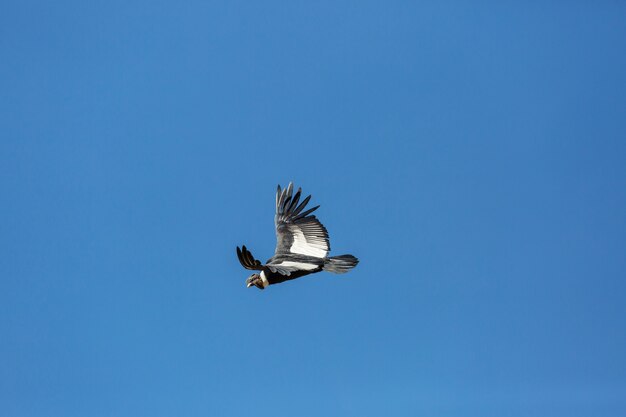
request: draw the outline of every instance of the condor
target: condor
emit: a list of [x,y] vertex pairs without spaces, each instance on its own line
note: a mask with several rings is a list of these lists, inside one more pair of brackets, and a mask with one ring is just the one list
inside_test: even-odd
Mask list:
[[347,272],[356,266],[359,261],[354,255],[327,256],[330,250],[328,232],[315,216],[310,214],[320,207],[318,205],[303,212],[311,196],[306,197],[299,205],[301,194],[301,188],[293,196],[293,183],[283,190],[278,186],[276,196],[276,204],[275,223],[277,242],[274,256],[263,265],[260,261],[255,259],[251,253],[245,246],[237,247],[237,256],[242,266],[249,270],[261,271],[253,274],[246,280],[246,287],[255,286],[260,289],[264,289],[268,286],[322,271],[326,271],[339,274]]

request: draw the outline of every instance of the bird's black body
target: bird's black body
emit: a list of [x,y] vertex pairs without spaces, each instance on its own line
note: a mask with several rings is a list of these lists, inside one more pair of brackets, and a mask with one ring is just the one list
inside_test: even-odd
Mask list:
[[237,246],[237,254],[240,262],[245,269],[261,271],[250,276],[246,282],[248,287],[254,285],[263,290],[268,286],[297,278],[324,270],[335,273],[344,273],[358,265],[358,259],[351,255],[344,255],[332,257],[327,257],[330,247],[328,233],[325,227],[311,213],[316,210],[319,206],[303,211],[311,197],[307,197],[298,205],[301,194],[301,188],[292,196],[293,186],[291,182],[284,191],[278,186],[276,197],[276,210],[275,221],[277,241],[275,255],[264,264],[255,259],[244,245],[241,249]]

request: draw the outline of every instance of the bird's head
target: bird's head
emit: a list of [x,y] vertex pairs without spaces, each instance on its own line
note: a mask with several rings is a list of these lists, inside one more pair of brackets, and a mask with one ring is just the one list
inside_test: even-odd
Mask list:
[[264,285],[263,281],[260,275],[260,274],[253,273],[246,281],[246,287],[248,288],[252,286],[256,286],[258,288],[262,290],[265,288]]

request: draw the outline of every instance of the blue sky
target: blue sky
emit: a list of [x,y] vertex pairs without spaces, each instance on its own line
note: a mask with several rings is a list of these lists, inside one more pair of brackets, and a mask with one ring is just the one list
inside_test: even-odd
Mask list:
[[[0,335],[0,414],[8,416],[409,416],[622,416],[626,414],[626,24],[626,5],[615,2],[466,3],[462,2],[102,2],[8,2],[0,6]],[[292,181],[312,195],[320,218],[330,231],[333,254],[354,253],[362,263],[348,275],[319,274],[260,291],[243,286],[248,273],[236,261],[235,246],[245,244],[263,261],[274,251],[273,209],[275,186]]]

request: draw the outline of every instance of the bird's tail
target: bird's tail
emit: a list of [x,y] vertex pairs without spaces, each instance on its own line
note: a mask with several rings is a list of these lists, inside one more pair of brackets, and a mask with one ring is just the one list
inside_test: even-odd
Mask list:
[[352,255],[342,255],[326,258],[323,266],[323,270],[326,271],[339,274],[346,273],[357,265],[359,261],[357,258]]

